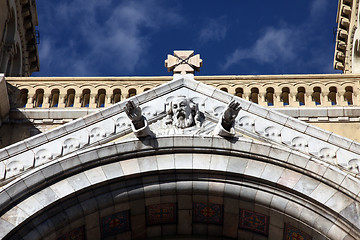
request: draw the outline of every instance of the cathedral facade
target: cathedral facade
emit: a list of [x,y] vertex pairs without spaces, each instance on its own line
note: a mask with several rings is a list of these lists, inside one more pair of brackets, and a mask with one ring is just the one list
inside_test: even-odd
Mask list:
[[[339,239],[343,240],[360,239],[360,139],[359,128],[360,118],[359,75],[346,73],[356,73],[356,54],[348,51],[355,60],[339,62],[339,50],[335,50],[335,68],[344,70],[344,74],[260,76],[193,76],[202,64],[202,59],[192,51],[174,51],[165,62],[168,70],[174,72],[172,77],[106,77],[82,78],[24,77],[32,72],[13,74],[8,71],[0,76],[1,147],[0,152],[0,239],[87,239],[253,239],[257,240],[300,239]],[[339,0],[338,22],[343,26],[346,16],[350,27],[357,23],[358,1]],[[6,1],[9,7],[13,3],[32,6],[30,17],[36,14],[35,1]],[[356,44],[356,32],[352,41],[344,41],[345,49]],[[339,45],[344,31],[339,27],[336,49]]]

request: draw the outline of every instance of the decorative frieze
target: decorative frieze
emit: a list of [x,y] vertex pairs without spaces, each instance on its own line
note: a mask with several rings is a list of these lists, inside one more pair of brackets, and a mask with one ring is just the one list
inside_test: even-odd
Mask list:
[[[3,149],[0,153],[3,157],[1,160],[0,179],[8,179],[24,172],[28,169],[38,166],[85,147],[111,141],[117,138],[122,137],[131,132],[130,122],[124,111],[126,102],[122,102],[96,112],[91,115],[75,120],[51,131],[36,136]],[[235,120],[234,127],[240,133],[250,137],[284,147],[311,154],[324,162],[354,171],[354,166],[349,163],[359,159],[358,155],[359,151],[355,148],[351,149],[351,145],[357,146],[357,143],[351,141],[294,119],[272,110],[244,100],[240,98],[234,97],[242,108]],[[203,123],[205,132],[211,133],[214,126],[218,121],[232,96],[227,93],[210,87],[202,88],[203,84],[190,80],[184,80],[180,79],[161,86],[137,96],[132,97],[131,101],[135,102],[141,107],[150,126],[150,130],[156,133],[157,126],[169,111],[169,105],[175,96],[185,96],[193,101],[201,112],[206,115],[205,122]],[[332,112],[323,107],[323,113],[332,116]],[[333,108],[335,112],[339,111],[344,113],[344,109]],[[308,110],[311,116],[311,108],[303,108]],[[190,82],[183,85],[182,81]],[[175,90],[170,89],[170,84]],[[169,132],[165,135],[174,134]],[[356,109],[352,110],[356,114]]]
[[[259,105],[273,107],[294,107],[343,106],[360,106],[359,85],[360,76],[354,75],[274,75],[272,76],[198,76],[195,79],[234,95],[259,104]],[[102,78],[98,77],[88,78],[81,77],[73,78],[15,78],[7,77],[6,80],[9,85],[8,91],[10,96],[11,107],[14,108],[40,109],[47,108],[57,109],[66,108],[70,109],[75,108],[98,108],[107,107],[133,96],[137,95],[169,81],[173,78],[169,77],[110,77]]]

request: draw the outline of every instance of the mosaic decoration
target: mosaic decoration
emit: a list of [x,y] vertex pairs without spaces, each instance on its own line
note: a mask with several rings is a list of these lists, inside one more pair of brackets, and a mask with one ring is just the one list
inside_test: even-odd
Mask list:
[[197,223],[216,224],[223,224],[223,205],[217,204],[194,203],[193,206],[193,222]]
[[85,240],[85,235],[84,226],[77,228],[58,238],[57,240]]
[[268,236],[269,224],[269,216],[264,215],[259,213],[243,209],[240,209],[240,211],[239,228],[244,229],[261,234]]
[[174,203],[168,203],[166,204],[160,204],[148,206],[146,208],[146,220],[148,225],[165,224],[172,224],[176,223],[177,218],[177,214],[176,204]]
[[122,233],[130,230],[130,216],[129,211],[124,211],[118,213],[101,218],[100,225],[101,223],[101,235],[102,237],[106,237],[118,234],[118,233]]
[[285,224],[284,233],[284,240],[312,240],[312,237],[300,230],[296,228],[289,224]]

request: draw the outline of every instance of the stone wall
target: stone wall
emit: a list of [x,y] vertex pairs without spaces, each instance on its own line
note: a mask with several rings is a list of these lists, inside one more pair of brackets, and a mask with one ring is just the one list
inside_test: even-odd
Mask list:
[[[197,76],[195,79],[237,96],[242,97],[250,101],[255,102],[263,106],[276,107],[297,107],[302,106],[307,107],[330,106],[360,106],[359,85],[360,75],[333,75],[283,75],[261,76]],[[82,107],[95,108],[106,107],[125,99],[148,90],[163,83],[170,81],[173,77],[167,77],[74,77],[68,77],[17,78],[6,77],[6,80],[9,85],[9,92],[11,92],[11,104],[13,108],[71,108]]]
[[[313,124],[348,138],[360,141],[360,133],[359,129],[360,119],[360,104],[359,85],[360,75],[350,74],[344,75],[283,75],[261,76],[196,76],[195,79],[229,93],[257,103],[262,106],[268,106],[288,115]],[[21,78],[7,77],[8,89],[12,109],[10,113],[9,129],[18,130],[19,134],[12,132],[8,134],[20,136],[29,136],[26,129],[16,127],[18,123],[29,122],[42,133],[56,126],[66,123],[72,120],[86,115],[104,107],[109,107],[117,102],[122,101],[134,95],[139,94],[171,80],[172,76],[162,77],[55,77]]]

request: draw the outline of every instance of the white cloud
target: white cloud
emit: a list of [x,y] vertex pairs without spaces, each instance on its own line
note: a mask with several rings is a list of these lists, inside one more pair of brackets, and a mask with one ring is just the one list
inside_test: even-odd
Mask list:
[[47,61],[50,57],[51,59],[51,45],[48,40],[42,40],[41,44],[39,46],[39,55],[40,59],[45,60],[43,61]]
[[265,64],[273,69],[272,73],[277,73],[283,69],[290,69],[294,73],[302,72],[306,69],[311,69],[317,72],[332,72],[330,60],[333,48],[324,37],[328,37],[325,32],[329,30],[314,26],[314,22],[318,25],[324,20],[320,15],[324,15],[329,7],[329,0],[314,0],[310,5],[309,12],[310,14],[308,18],[304,18],[302,23],[297,25],[281,24],[277,27],[268,27],[262,31],[252,45],[248,46],[241,45],[226,57],[224,63],[220,65],[224,70],[228,70],[232,66],[241,64],[248,60],[254,61],[255,64]]
[[311,3],[310,12],[312,18],[316,17],[324,13],[326,10],[328,6],[328,1],[330,0],[313,0],[312,5]]
[[[51,8],[44,3],[47,9],[41,12],[46,14],[41,22],[42,28],[45,28],[49,34],[44,38],[47,40],[40,45],[40,52],[44,57],[40,57],[42,67],[52,63],[56,64],[56,68],[64,75],[74,75],[74,69],[76,69],[76,75],[83,73],[87,75],[97,75],[101,68],[105,68],[112,72],[132,72],[143,63],[144,57],[151,45],[150,41],[152,34],[158,31],[163,27],[167,27],[173,25],[182,21],[180,15],[173,9],[168,6],[166,1],[158,0],[145,0],[133,1],[127,0],[119,2],[114,0],[87,0],[85,1],[79,0],[73,1],[62,1],[50,4]],[[60,59],[65,62],[59,62]]]
[[226,19],[225,16],[214,19],[210,19],[206,20],[205,26],[200,30],[199,35],[199,40],[203,42],[211,41],[212,40],[219,41],[224,39],[228,30],[228,27],[226,23]]
[[264,29],[264,34],[260,36],[252,47],[248,48],[243,48],[239,47],[229,56],[227,58],[222,68],[227,69],[233,65],[240,64],[244,60],[254,60],[259,63],[275,64],[279,62],[289,61],[294,59],[296,55],[296,46],[299,46],[298,35],[299,35],[297,30],[291,29],[286,27],[280,28],[271,28]]

